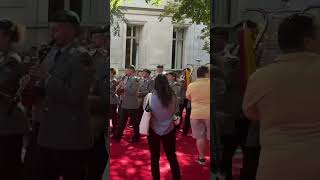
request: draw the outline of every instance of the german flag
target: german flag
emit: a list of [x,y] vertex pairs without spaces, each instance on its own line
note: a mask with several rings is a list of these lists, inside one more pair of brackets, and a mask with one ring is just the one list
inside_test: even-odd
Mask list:
[[187,89],[187,88],[191,82],[191,71],[190,73],[189,69],[185,69],[185,73],[184,82],[185,89]]
[[253,33],[249,28],[244,25],[243,29],[239,32],[240,58],[240,70],[241,76],[240,74],[241,90],[241,95],[243,95],[244,94],[249,77],[255,72],[256,68],[256,59],[254,51],[254,38]]

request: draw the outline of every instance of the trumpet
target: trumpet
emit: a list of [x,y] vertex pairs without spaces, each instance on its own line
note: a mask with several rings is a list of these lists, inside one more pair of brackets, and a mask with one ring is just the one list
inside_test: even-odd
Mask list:
[[116,87],[115,92],[116,95],[121,96],[124,92],[124,84],[125,86],[124,81],[126,77],[127,76],[123,76],[119,82]]
[[124,92],[124,86],[123,81],[120,81],[118,85],[116,86],[115,93],[117,96],[121,96]]

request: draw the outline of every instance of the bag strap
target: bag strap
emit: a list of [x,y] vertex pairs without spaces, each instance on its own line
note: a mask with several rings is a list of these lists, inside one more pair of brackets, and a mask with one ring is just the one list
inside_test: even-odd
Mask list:
[[149,109],[151,104],[151,99],[152,93],[148,93],[147,96],[146,106],[144,108],[145,111],[148,106],[149,106]]
[[148,99],[149,97],[148,102],[150,106],[151,104],[151,98],[152,100],[151,96],[152,98],[152,93],[149,93],[149,96]]

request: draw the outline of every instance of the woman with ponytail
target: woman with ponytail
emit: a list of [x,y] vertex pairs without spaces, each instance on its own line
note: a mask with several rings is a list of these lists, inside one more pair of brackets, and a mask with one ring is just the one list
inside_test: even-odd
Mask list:
[[170,86],[166,75],[160,74],[155,78],[154,92],[151,95],[151,100],[149,101],[148,94],[145,99],[144,108],[148,106],[151,110],[152,116],[150,122],[150,126],[149,130],[148,141],[151,157],[151,168],[153,180],[160,180],[160,169],[159,165],[160,155],[160,146],[161,142],[171,168],[172,180],[181,180],[181,175],[179,165],[176,154],[176,137],[174,125],[176,124],[176,120],[175,115],[177,113],[178,107],[177,109],[178,102],[177,98],[174,92]]
[[21,168],[22,164],[21,159],[21,154],[23,143],[23,136],[28,127],[27,119],[26,119],[22,105],[13,103],[12,100],[19,86],[19,79],[26,73],[26,69],[21,62],[21,58],[14,49],[14,46],[20,43],[22,39],[22,28],[21,28],[10,20],[0,20],[0,179],[9,180],[21,180]]

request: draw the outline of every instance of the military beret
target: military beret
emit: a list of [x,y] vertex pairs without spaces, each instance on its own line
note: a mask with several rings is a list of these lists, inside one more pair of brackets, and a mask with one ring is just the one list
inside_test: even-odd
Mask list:
[[147,72],[145,73],[151,74],[151,71],[147,69],[143,69],[142,72]]
[[55,13],[51,16],[49,18],[49,22],[62,22],[74,24],[78,24],[78,25],[80,24],[80,20],[79,16],[75,12],[67,10],[62,10],[60,11],[59,11]]
[[128,65],[127,64],[126,69],[130,69],[135,70],[135,66],[133,65]]
[[107,36],[110,35],[110,26],[100,26],[102,27],[98,27],[96,28],[91,31],[91,35],[96,34],[103,34]]

